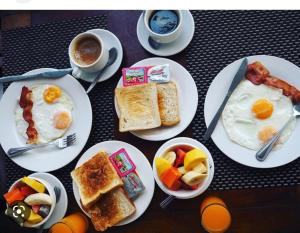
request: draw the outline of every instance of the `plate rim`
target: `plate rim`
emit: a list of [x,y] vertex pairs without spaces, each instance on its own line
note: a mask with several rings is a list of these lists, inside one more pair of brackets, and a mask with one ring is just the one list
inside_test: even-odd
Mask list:
[[[258,59],[258,61],[261,56],[263,60],[264,59],[274,59],[281,62],[284,62],[289,65],[292,66],[300,71],[300,67],[291,62],[290,61],[280,57],[271,55],[263,54],[258,54],[254,55],[251,55],[243,57],[240,58],[231,62],[222,68],[214,78],[210,84],[205,97],[204,108],[204,118],[206,127],[209,125],[210,121],[208,123],[208,106],[210,101],[208,93],[215,91],[212,89],[214,84],[215,85],[217,77],[219,80],[222,72],[224,72],[232,66],[234,66],[238,63],[244,58],[253,59]],[[292,160],[288,160],[282,163],[272,164],[265,165],[267,164],[263,162],[252,164],[251,164],[237,160],[234,156],[230,155],[233,153],[225,153],[224,148],[222,150],[222,145],[220,144],[225,144],[217,140],[215,135],[214,132],[211,136],[211,138],[215,145],[222,153],[235,162],[245,166],[260,169],[269,169],[283,166],[288,164],[294,161],[300,157],[300,155],[294,157]],[[255,156],[255,151],[240,146],[241,150],[249,151],[253,151],[253,156]],[[220,116],[219,122],[222,126],[220,127],[224,128],[222,121],[222,119]],[[233,142],[232,142],[229,138],[231,144],[232,143],[237,144]],[[281,76],[280,79],[285,80]],[[218,105],[215,109],[217,110]],[[300,88],[299,86],[298,89]]]

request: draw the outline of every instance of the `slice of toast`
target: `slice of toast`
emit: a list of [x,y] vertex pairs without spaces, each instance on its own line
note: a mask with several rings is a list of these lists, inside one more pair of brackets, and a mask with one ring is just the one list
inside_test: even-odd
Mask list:
[[155,128],[160,126],[161,124],[158,105],[157,92],[156,83],[149,83],[147,84],[139,85],[122,88],[116,88],[115,92],[118,106],[120,111],[119,124],[119,131],[121,132],[137,130],[142,130]]
[[170,83],[165,83],[157,84],[158,96],[158,102],[161,121],[163,126],[172,126],[178,124],[180,121],[180,117],[178,101],[178,97],[176,84],[173,82],[168,82]]
[[102,196],[100,200],[96,203],[89,209],[87,211],[91,216],[91,220],[94,226],[97,231],[104,231],[108,228],[118,223],[124,219],[130,216],[134,213],[136,209],[133,203],[129,199],[126,194],[123,188],[117,188]]
[[81,201],[84,207],[89,207],[94,203],[104,194],[110,191],[115,188],[123,185],[123,183],[109,160],[107,153],[103,151],[101,151],[79,167],[72,171],[71,175],[73,179],[78,186],[81,199]]

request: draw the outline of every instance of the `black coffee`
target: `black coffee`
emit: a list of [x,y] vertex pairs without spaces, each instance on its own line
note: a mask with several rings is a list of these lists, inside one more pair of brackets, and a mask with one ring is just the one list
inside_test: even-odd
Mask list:
[[175,30],[178,25],[179,21],[178,15],[173,11],[169,10],[158,10],[160,11],[155,11],[152,16],[151,16],[149,21],[149,25],[152,31],[159,34],[166,34],[171,32]]

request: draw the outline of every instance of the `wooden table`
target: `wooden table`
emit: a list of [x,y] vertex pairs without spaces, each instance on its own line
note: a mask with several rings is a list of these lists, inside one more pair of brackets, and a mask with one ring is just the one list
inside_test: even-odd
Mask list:
[[[177,200],[172,203],[167,210],[160,209],[159,204],[166,196],[156,185],[154,197],[147,211],[136,221],[123,227],[114,227],[106,232],[113,232],[132,233],[136,232],[153,233],[186,233],[205,232],[200,223],[199,206],[203,198],[207,195],[215,195],[221,197],[228,205],[232,215],[232,225],[228,232],[245,233],[295,233],[300,232],[300,186],[294,187],[259,189],[250,189],[208,192],[201,196],[190,200]],[[108,29],[118,36],[123,46],[124,52],[123,66],[128,66],[142,59],[153,56],[141,47],[136,36],[136,24],[140,12],[136,11],[36,11],[28,11],[8,12],[0,11],[1,21],[1,29],[9,29],[26,26],[30,26],[49,22],[87,16],[91,16],[108,13]],[[162,142],[150,142],[139,139],[128,133],[124,134],[120,134],[116,128],[115,133],[116,139],[125,141],[134,145],[143,151],[151,162],[156,151]],[[0,218],[0,226],[1,232],[35,232],[34,230],[26,229],[21,229],[1,213]],[[71,192],[69,194],[68,214],[80,210]],[[185,58],[183,54],[170,57],[185,66]],[[180,135],[191,137],[191,126]],[[95,232],[91,224],[88,232]],[[0,158],[0,170],[3,169],[3,163]],[[1,49],[0,51],[0,69],[1,67]],[[117,79],[120,75],[120,71],[116,75]],[[1,47],[1,37],[0,39],[0,49]]]

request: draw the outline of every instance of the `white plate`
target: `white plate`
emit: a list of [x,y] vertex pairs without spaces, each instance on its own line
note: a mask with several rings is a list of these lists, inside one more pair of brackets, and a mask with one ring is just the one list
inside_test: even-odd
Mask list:
[[[12,158],[15,163],[24,168],[33,171],[46,172],[55,170],[60,168],[71,162],[81,151],[86,143],[90,133],[92,122],[92,111],[90,101],[84,89],[79,82],[70,75],[66,75],[65,77],[54,79],[43,79],[14,82],[8,87],[3,96],[0,103],[0,127],[1,131],[0,136],[0,142],[5,152],[7,152],[9,148],[24,146],[26,145],[26,139],[24,138],[17,132],[15,119],[15,112],[20,96],[22,87],[25,85],[29,87],[39,84],[54,84],[62,88],[71,98],[74,104],[74,108],[72,112],[73,121],[71,126],[66,133],[67,136],[72,133],[76,133],[77,141],[74,145],[64,149],[59,149],[54,146],[49,146],[41,149],[37,149],[27,152],[22,155]],[[44,68],[39,69],[28,72],[28,74],[34,74],[48,70],[53,70],[55,69]]]
[[[116,50],[117,48],[118,54],[116,61],[103,72],[102,77],[98,82],[101,82],[106,80],[110,78],[116,73],[120,66],[122,62],[123,56],[123,51],[122,46],[119,39],[111,32],[107,30],[101,29],[91,29],[93,30],[89,30],[86,32],[91,32],[96,34],[100,36],[103,41],[104,44],[106,44],[108,50],[115,46]],[[79,78],[88,82],[92,82],[95,76],[94,74],[90,75],[92,74],[86,72],[82,70],[80,70],[82,74]],[[70,60],[70,64],[73,69],[75,65],[75,64]]]
[[[131,66],[147,66],[165,64],[170,64],[170,69],[171,81],[173,81],[177,84],[179,105],[180,121],[178,124],[170,127],[161,127],[153,129],[136,131],[131,131],[131,133],[138,137],[146,140],[155,141],[165,140],[173,137],[179,134],[186,129],[193,119],[197,109],[198,101],[198,93],[196,85],[193,78],[187,70],[182,66],[180,64],[169,59],[156,57],[158,58],[150,58],[142,60]],[[122,78],[118,81],[117,87],[123,87]],[[119,117],[119,112],[115,97],[115,106],[117,114]]]
[[[109,155],[117,151],[123,147],[128,153],[133,162],[136,166],[136,170],[145,187],[144,192],[140,194],[134,202],[136,208],[136,212],[131,216],[120,222],[117,226],[125,225],[134,221],[140,217],[145,211],[149,205],[152,199],[155,185],[151,166],[149,162],[143,153],[135,147],[127,143],[120,141],[107,141],[96,144],[85,152],[79,160],[76,166],[76,168],[88,160],[96,154],[101,150],[106,151]],[[73,190],[75,198],[78,204],[84,213],[89,216],[83,209],[80,202],[80,197],[78,187],[73,180]]]
[[192,39],[194,34],[195,28],[194,20],[192,15],[189,10],[184,10],[182,11],[183,21],[183,30],[180,36],[174,41],[170,43],[166,44],[162,44],[160,48],[156,50],[151,47],[148,42],[149,32],[147,31],[145,27],[143,18],[143,14],[140,15],[137,25],[137,36],[140,43],[144,49],[153,54],[159,56],[169,56],[174,55],[180,52],[186,48],[188,46]]
[[[161,146],[156,153],[153,162],[153,172],[155,180],[158,185],[163,191],[169,195],[175,196],[176,198],[181,199],[186,199],[193,198],[200,195],[201,194],[205,191],[207,190],[213,179],[214,173],[214,164],[213,159],[210,153],[206,147],[201,143],[191,138],[183,137],[178,137],[180,138],[175,138],[168,141]],[[167,150],[171,147],[180,144],[184,144],[189,145],[193,147],[202,149],[207,155],[208,157],[208,176],[200,186],[195,190],[183,190],[173,191],[165,187],[163,183],[161,181],[157,174],[155,163],[155,158],[160,156]]]
[[[231,141],[227,135],[223,126],[221,117],[212,135],[212,139],[219,149],[230,158],[237,162],[251,167],[262,168],[268,168],[277,167],[288,163],[298,158],[300,153],[300,149],[296,146],[299,144],[300,132],[300,125],[297,121],[296,127],[289,139],[281,148],[272,152],[265,161],[261,162],[256,160],[255,155],[256,151],[245,148]],[[219,107],[224,98],[233,78],[236,73],[241,62],[241,59],[226,66],[215,78],[209,88],[206,96],[204,110],[206,126],[208,125]],[[300,90],[300,68],[288,61],[277,57],[264,55],[248,56],[248,62],[249,64],[255,61],[260,61],[269,70],[272,75],[284,80],[293,85]]]
[[35,173],[29,176],[30,177],[31,177],[43,179],[48,182],[48,183],[54,187],[56,186],[60,188],[61,192],[60,198],[58,202],[57,202],[54,210],[51,216],[45,224],[44,227],[46,229],[50,228],[53,224],[57,222],[64,217],[67,210],[68,202],[67,192],[66,191],[62,183],[54,176],[48,173]]

